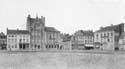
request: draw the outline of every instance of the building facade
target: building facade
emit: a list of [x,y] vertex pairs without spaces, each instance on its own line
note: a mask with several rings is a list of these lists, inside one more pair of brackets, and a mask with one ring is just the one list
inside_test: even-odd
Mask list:
[[53,27],[49,27],[45,26],[45,17],[41,16],[41,18],[37,18],[39,17],[37,15],[36,18],[33,18],[29,15],[28,14],[27,21],[27,29],[30,33],[31,44],[32,50],[36,51],[49,50],[61,50],[62,48],[63,47],[59,44],[61,43],[60,31],[57,30]]
[[125,31],[124,33],[122,33],[121,37],[120,35],[119,44],[119,50],[125,50]]
[[62,50],[63,48],[61,44],[61,42],[60,31],[59,31],[52,27],[45,27],[45,40],[44,38],[45,42],[45,46],[46,50]]
[[2,31],[0,34],[0,50],[6,50],[7,48],[7,37]]
[[10,51],[30,51],[31,47],[30,46],[30,35],[28,31],[26,30],[8,30],[7,28],[7,50]]
[[61,43],[63,47],[64,52],[65,50],[69,51],[72,50],[72,41],[71,40],[72,36],[68,34],[63,34],[61,35],[62,41]]
[[[119,44],[118,46],[119,39],[122,33],[123,31],[124,33],[124,24],[123,23],[121,24],[108,26],[106,27],[101,27],[100,30],[96,31],[94,34],[94,36],[95,48],[103,50],[118,50],[119,48]],[[97,44],[99,45],[96,45]]]
[[44,32],[45,26],[45,17],[41,16],[41,18],[37,18],[39,17],[37,15],[36,18],[31,18],[30,14],[29,16],[28,14],[27,21],[27,29],[30,33],[31,38],[30,36],[31,42],[31,44],[32,50],[37,51],[45,49],[44,48],[44,41],[45,37],[44,39],[45,35],[44,36],[45,32],[45,30]]
[[83,49],[81,50],[86,49],[91,49],[95,46],[93,46],[94,39],[94,35],[93,31],[90,30],[86,31],[80,30],[76,32],[75,32],[73,36],[72,37],[72,48],[75,49],[80,49],[78,50]]

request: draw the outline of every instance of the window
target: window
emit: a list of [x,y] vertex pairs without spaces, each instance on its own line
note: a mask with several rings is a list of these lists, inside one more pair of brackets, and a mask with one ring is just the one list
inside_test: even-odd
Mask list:
[[52,47],[53,49],[53,44]]
[[104,37],[106,37],[106,33],[104,33]]
[[13,49],[13,46],[12,47]]
[[59,47],[59,45],[57,45],[57,50]]
[[22,40],[25,42],[25,39]]
[[20,43],[22,41],[20,38]]
[[98,33],[96,36],[98,40]]
[[102,33],[101,35],[101,39],[103,37]]
[[62,49],[62,46],[60,46],[60,49]]
[[87,42],[87,40],[85,40],[85,45]]
[[56,44],[55,47],[56,49]]
[[48,45],[46,45],[46,48],[48,48]]
[[113,36],[113,32],[111,32],[111,36]]
[[109,42],[110,42],[110,39],[106,40]]
[[50,46],[49,44],[49,48],[52,48]]
[[35,49],[37,46],[38,45],[35,45]]
[[15,48],[17,48],[17,45],[15,43]]
[[10,35],[7,37],[12,37]]
[[14,37],[14,35],[11,36]]
[[109,34],[108,32],[108,36],[109,38]]
[[38,49],[40,49],[40,45],[38,45]]
[[27,41],[28,43],[28,38]]

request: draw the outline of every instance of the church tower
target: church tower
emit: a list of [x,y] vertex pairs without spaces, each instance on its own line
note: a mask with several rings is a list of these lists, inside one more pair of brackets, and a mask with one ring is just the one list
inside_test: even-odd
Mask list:
[[44,40],[45,34],[44,36],[45,30],[44,32],[45,24],[45,17],[41,16],[41,17],[40,19],[37,15],[36,18],[32,18],[31,15],[28,15],[27,20],[27,25],[26,29],[30,32],[31,38],[31,46],[34,51],[36,51],[43,50],[44,46]]

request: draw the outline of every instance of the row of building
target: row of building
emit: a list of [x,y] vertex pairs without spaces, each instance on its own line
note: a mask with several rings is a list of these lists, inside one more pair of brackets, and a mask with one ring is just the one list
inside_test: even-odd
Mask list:
[[41,18],[40,19],[37,15],[36,18],[32,18],[31,15],[28,15],[27,19],[26,30],[12,30],[7,28],[7,35],[3,34],[5,33],[0,33],[0,48],[1,50],[14,51],[47,51],[64,50],[88,50],[92,49],[103,50],[125,50],[125,36],[124,27],[124,23],[118,24],[119,25],[114,25],[103,27],[102,27],[98,30],[94,32],[91,30],[79,30],[75,32],[75,33],[71,35],[67,34],[63,34],[59,31],[53,27],[47,27],[45,24],[45,17],[41,16]]

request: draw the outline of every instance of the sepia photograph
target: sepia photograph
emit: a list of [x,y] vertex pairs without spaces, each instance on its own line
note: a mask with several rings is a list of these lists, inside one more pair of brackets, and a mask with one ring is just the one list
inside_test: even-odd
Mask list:
[[125,0],[0,0],[0,69],[125,69],[125,27]]

